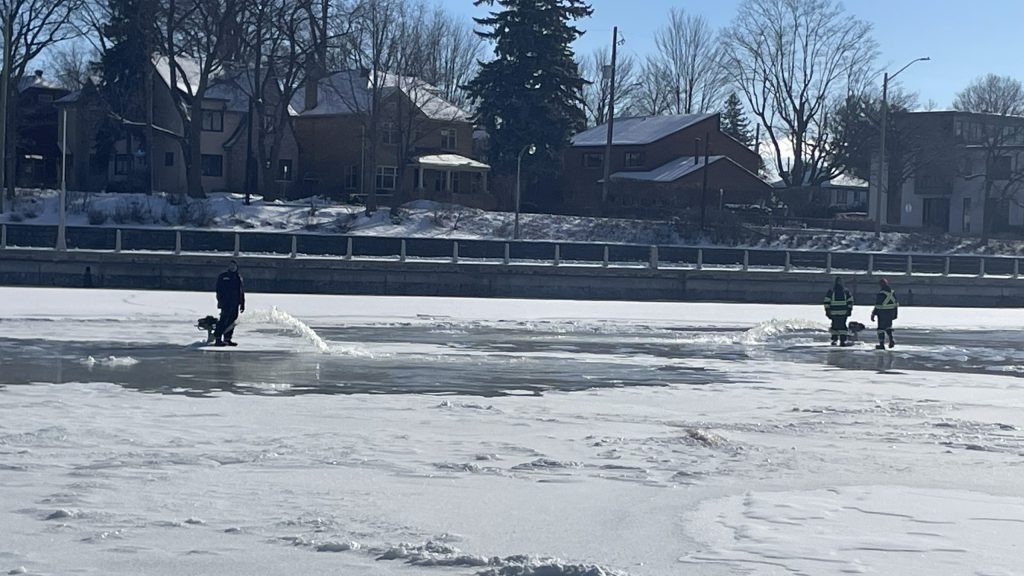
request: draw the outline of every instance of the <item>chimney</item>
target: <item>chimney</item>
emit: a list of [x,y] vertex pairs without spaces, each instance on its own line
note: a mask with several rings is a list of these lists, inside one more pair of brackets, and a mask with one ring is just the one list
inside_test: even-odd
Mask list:
[[43,76],[43,70],[35,70],[34,74],[36,79],[38,80],[42,80]]
[[320,79],[324,76],[319,66],[314,65],[308,70],[304,84],[304,110],[308,111],[317,108],[319,101],[319,96],[318,92]]

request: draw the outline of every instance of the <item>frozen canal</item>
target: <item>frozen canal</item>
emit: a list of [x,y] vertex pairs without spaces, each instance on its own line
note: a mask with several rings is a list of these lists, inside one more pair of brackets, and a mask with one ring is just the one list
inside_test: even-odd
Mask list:
[[[242,346],[230,351],[199,350],[195,320],[214,311],[212,294],[0,288],[0,574],[207,575],[296,574],[537,576],[797,574],[1019,574],[1024,538],[1024,314],[1018,311],[902,309],[895,351],[875,352],[870,342],[842,350],[827,346],[821,307],[252,295],[235,337]],[[867,324],[867,307],[854,314]]]

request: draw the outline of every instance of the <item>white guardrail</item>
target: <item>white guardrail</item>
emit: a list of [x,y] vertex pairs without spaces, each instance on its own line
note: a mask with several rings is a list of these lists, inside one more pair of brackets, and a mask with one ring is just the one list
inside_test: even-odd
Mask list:
[[[873,273],[1013,277],[1020,277],[1020,258],[1013,256],[799,250],[607,243],[380,237],[307,234],[288,232],[252,232],[91,226],[66,228],[67,249],[74,251],[129,251],[263,255],[329,257],[346,259],[445,261],[455,263],[499,262],[503,264],[539,264],[581,266],[706,269],[754,271]],[[0,249],[56,250],[57,225],[2,224],[0,228]]]

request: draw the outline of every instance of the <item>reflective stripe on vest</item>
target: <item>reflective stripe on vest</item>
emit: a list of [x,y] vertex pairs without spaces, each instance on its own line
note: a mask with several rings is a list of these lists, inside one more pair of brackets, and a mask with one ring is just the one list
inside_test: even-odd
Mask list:
[[881,293],[885,295],[882,303],[876,306],[876,309],[881,310],[892,310],[898,308],[898,302],[896,299],[895,294],[891,291],[882,291]]

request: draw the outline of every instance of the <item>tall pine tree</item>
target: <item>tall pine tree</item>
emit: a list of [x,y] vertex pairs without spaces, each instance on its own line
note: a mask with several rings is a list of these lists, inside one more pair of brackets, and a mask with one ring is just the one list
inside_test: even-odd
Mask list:
[[[584,127],[586,122],[582,94],[584,84],[570,44],[584,33],[572,23],[590,15],[593,9],[583,0],[474,0],[475,5],[499,6],[487,17],[474,19],[477,24],[488,29],[476,34],[495,43],[495,59],[482,64],[476,77],[466,85],[467,92],[476,103],[478,121],[488,131],[490,140],[489,161],[498,173],[514,174],[518,156],[527,145],[536,144],[537,156],[531,159],[529,174],[534,179],[550,182],[558,169],[561,150],[568,144],[570,137]],[[523,189],[527,197],[535,188]]]
[[753,146],[754,142],[754,136],[750,128],[750,122],[743,109],[742,103],[735,92],[732,92],[726,101],[724,110],[721,115],[721,128],[722,132],[729,135],[749,148]]

